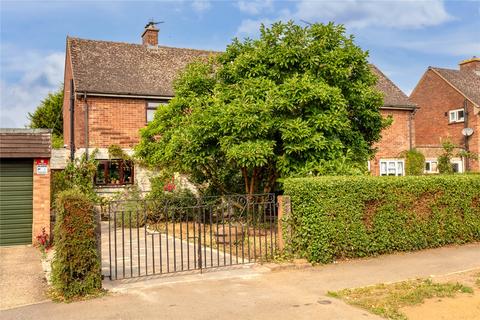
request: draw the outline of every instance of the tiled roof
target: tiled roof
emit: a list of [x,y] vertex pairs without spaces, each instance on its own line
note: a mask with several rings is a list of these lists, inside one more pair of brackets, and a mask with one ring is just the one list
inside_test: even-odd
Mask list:
[[74,83],[77,92],[154,96],[173,96],[173,82],[181,70],[189,63],[198,58],[205,58],[215,53],[211,51],[177,48],[160,46],[156,47],[150,47],[145,45],[116,42],[89,40],[74,38],[67,38],[67,45],[70,49],[73,72]]
[[[189,63],[198,58],[205,58],[219,52],[190,49],[186,49],[160,46],[153,47],[137,44],[80,39],[76,38],[67,38],[67,42],[71,55],[74,83],[77,92],[145,96],[173,96],[173,82],[183,68]],[[384,93],[384,107],[390,107],[398,106],[403,107],[412,106],[405,94],[375,66],[371,64],[371,69],[378,76],[377,88]]]
[[430,67],[434,71],[437,73],[458,90],[467,98],[480,107],[480,75],[471,70],[458,70]]
[[408,98],[393,82],[374,65],[370,63],[371,70],[378,78],[376,86],[384,95],[384,107],[414,107],[415,105],[414,103],[410,102]]

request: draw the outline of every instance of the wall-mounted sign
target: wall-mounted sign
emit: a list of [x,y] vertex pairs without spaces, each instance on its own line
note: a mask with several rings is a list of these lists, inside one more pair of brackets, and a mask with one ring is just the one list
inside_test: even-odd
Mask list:
[[36,168],[36,174],[41,175],[47,175],[48,173],[48,166],[46,165],[37,165]]
[[48,166],[49,160],[47,159],[35,159],[36,170],[36,174],[41,175],[47,175],[48,173]]

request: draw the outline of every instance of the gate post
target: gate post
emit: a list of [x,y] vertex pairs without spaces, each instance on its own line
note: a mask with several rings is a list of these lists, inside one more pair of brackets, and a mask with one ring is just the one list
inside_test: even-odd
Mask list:
[[278,247],[280,252],[282,252],[285,248],[285,243],[286,237],[285,237],[283,228],[284,220],[290,216],[291,212],[291,201],[290,196],[281,196],[281,195],[277,197],[278,207],[277,231],[278,241]]

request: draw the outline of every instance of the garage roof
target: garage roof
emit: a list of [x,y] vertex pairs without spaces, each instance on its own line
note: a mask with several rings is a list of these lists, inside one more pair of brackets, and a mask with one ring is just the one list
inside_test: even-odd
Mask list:
[[16,129],[0,129],[0,158],[51,158],[51,129]]

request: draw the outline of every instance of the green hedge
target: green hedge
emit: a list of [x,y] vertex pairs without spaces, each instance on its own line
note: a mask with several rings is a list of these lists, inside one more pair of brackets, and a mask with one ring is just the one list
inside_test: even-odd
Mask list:
[[456,175],[452,176],[393,177],[326,177],[285,179],[284,184],[284,194],[291,196],[292,213],[285,223],[291,236],[288,242],[288,247],[292,252],[313,262],[327,263],[336,259],[368,256],[399,251],[408,251],[442,246],[448,244],[459,244],[480,240],[480,175]]
[[57,195],[55,207],[57,211],[55,230],[55,253],[52,265],[52,283],[55,294],[67,300],[74,298],[96,293],[101,289],[101,271],[100,260],[97,251],[95,229],[95,219],[92,201],[78,189],[70,189],[61,192]]

